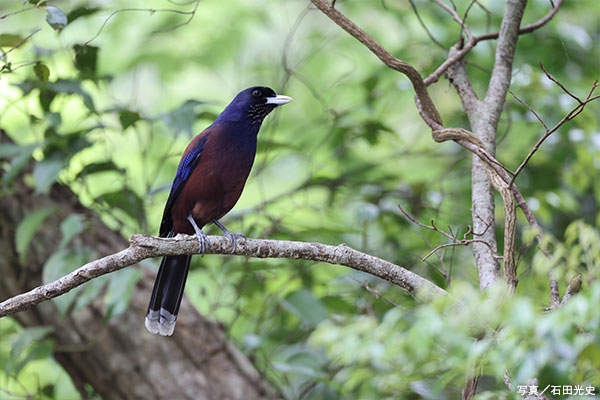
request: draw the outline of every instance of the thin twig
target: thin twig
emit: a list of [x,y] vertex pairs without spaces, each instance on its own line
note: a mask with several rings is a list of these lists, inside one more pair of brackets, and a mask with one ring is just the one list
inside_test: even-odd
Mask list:
[[12,51],[18,48],[31,38],[32,36],[41,30],[41,28],[37,28],[33,31],[23,39],[17,44],[10,49],[3,53],[6,55],[10,53]]
[[381,292],[376,289],[372,288],[369,284],[368,281],[364,280],[365,281],[360,282],[360,286],[366,290],[374,295],[377,299],[381,298],[383,299],[392,305],[396,307],[400,308],[401,306],[381,293]]
[[543,120],[535,110],[524,101],[518,97],[510,90],[508,92],[521,104],[527,108],[536,118],[544,127],[547,132],[548,128],[547,126]]
[[582,104],[582,100],[572,93],[559,81],[550,74],[544,67],[541,61],[537,62],[544,73],[547,77],[549,79],[557,85],[567,94],[574,99],[580,104]]
[[445,46],[434,37],[432,33],[428,28],[425,23],[422,19],[416,6],[414,2],[414,0],[409,0],[409,4],[410,4],[417,19],[429,37],[432,41],[434,43],[439,47],[447,51],[447,47]]
[[173,9],[162,9],[140,8],[125,8],[116,10],[111,13],[103,22],[96,34],[86,41],[85,41],[81,47],[83,48],[89,44],[93,41],[100,35],[107,24],[114,16],[120,13],[125,12],[147,12],[151,14],[165,12],[178,14],[183,15],[194,15],[196,10],[197,4],[193,11],[184,11]]
[[2,15],[0,16],[0,20],[4,19],[10,16],[16,15],[30,10],[38,8],[39,7],[33,6],[32,7],[24,8],[20,10]]
[[468,234],[472,233],[472,228],[469,226],[466,233],[463,235],[463,239],[460,239],[450,231],[452,233],[448,233],[438,228],[433,220],[431,221],[431,225],[427,225],[422,223],[412,216],[398,204],[397,206],[404,215],[411,221],[419,226],[439,233],[451,240],[453,242],[438,245],[434,248],[425,256],[421,260],[425,262],[431,255],[444,248],[456,246],[466,246],[475,243],[483,243],[489,248],[493,256],[498,259],[503,258],[497,255],[491,245],[482,239],[468,239],[466,238]]
[[[531,33],[540,28],[550,21],[558,11],[564,0],[559,0],[551,6],[551,8],[547,14],[536,22],[529,24],[524,27],[519,29],[519,35],[524,34]],[[486,40],[497,39],[499,35],[499,32],[490,33],[481,35],[475,37],[476,42],[484,41]]]
[[546,75],[554,81],[567,93],[568,93],[580,103],[571,110],[555,125],[549,130],[546,125],[532,108],[525,103],[518,100],[534,113],[546,130],[544,135],[539,139],[519,166],[512,177],[509,183],[511,187],[517,177],[527,164],[529,161],[538,150],[546,139],[560,128],[563,124],[577,116],[584,108],[589,103],[600,98],[600,96],[591,97],[594,91],[600,84],[598,80],[594,82],[584,101],[582,100],[568,91],[561,83],[557,81],[548,74]]
[[470,30],[466,24],[465,25],[464,19],[460,17],[456,10],[452,8],[447,5],[441,0],[431,0],[433,1],[450,14],[456,22],[460,25],[461,29],[465,31],[469,42],[470,41],[472,40],[472,35]]
[[462,239],[452,243],[441,244],[437,246],[433,249],[425,256],[420,260],[426,261],[431,255],[435,253],[439,250],[444,248],[456,246],[467,246],[474,243],[480,243],[484,244],[489,248],[491,253],[494,258],[498,259],[502,259],[503,257],[496,254],[494,250],[490,244],[486,241],[481,239],[474,239],[462,240]]
[[[497,39],[499,36],[499,32],[495,32],[476,36],[474,36],[463,45],[460,50],[447,59],[432,73],[424,79],[425,84],[428,86],[436,82],[446,71],[449,67],[462,58],[478,43],[486,40]],[[524,27],[519,29],[518,33],[519,35],[533,32],[543,26],[554,17],[564,0],[558,0],[554,6],[549,11],[546,15],[537,21]]]
[[187,20],[181,23],[169,28],[161,30],[156,30],[152,32],[154,33],[161,33],[170,32],[181,27],[186,25],[190,23],[194,17],[197,11],[200,1],[201,0],[195,0],[195,5],[193,9],[189,14],[189,16]]

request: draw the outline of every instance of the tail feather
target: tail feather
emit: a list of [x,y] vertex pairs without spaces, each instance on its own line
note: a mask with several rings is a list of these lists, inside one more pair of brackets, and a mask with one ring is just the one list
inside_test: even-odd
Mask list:
[[147,314],[145,320],[146,329],[153,334],[159,334],[163,336],[169,336],[173,334],[177,316],[181,302],[190,265],[191,255],[183,255],[179,256],[167,256],[163,257],[155,282]]

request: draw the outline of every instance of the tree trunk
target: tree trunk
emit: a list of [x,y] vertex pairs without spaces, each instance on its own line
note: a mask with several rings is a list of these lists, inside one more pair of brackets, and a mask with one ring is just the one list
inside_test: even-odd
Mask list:
[[[98,299],[78,312],[61,316],[55,304],[50,301],[41,303],[31,310],[13,315],[22,326],[50,325],[54,327],[55,358],[70,375],[76,387],[85,396],[85,384],[90,384],[99,395],[106,399],[257,399],[279,397],[244,354],[228,342],[220,326],[202,317],[191,304],[187,298],[183,299],[175,334],[169,338],[149,334],[144,327],[144,318],[155,272],[144,269],[144,273],[134,289],[128,309],[122,315],[105,321],[106,311],[102,301]],[[47,195],[36,195],[19,177],[0,201],[0,301],[39,286],[42,282],[42,270],[45,263],[58,247],[60,236],[58,227],[64,218],[74,213],[84,214],[89,228],[76,239],[76,246],[88,246],[101,255],[113,253],[127,247],[127,243],[119,233],[108,228],[94,213],[80,205],[76,196],[67,187],[55,184]],[[43,207],[53,207],[56,211],[39,227],[28,249],[25,265],[21,265],[15,245],[15,232],[19,222],[28,214]],[[0,143],[8,140],[0,136]]]

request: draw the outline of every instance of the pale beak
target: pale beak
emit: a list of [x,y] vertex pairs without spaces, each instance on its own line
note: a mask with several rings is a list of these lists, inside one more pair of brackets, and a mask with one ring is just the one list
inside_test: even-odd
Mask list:
[[270,104],[281,105],[291,102],[293,100],[291,97],[283,95],[276,95],[276,97],[267,97],[266,100],[266,104]]

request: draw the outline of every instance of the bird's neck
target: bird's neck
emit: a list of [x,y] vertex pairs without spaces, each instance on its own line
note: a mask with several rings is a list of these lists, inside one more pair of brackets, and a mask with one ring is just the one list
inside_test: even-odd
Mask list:
[[234,123],[254,128],[258,131],[264,119],[271,109],[267,110],[262,109],[258,106],[252,105],[248,107],[240,107],[237,105],[232,103],[227,106],[214,122],[217,123]]
[[218,131],[223,140],[230,144],[241,147],[256,148],[257,137],[261,124],[250,124],[244,120],[239,121],[223,120],[217,118],[212,126],[214,127],[218,127]]

